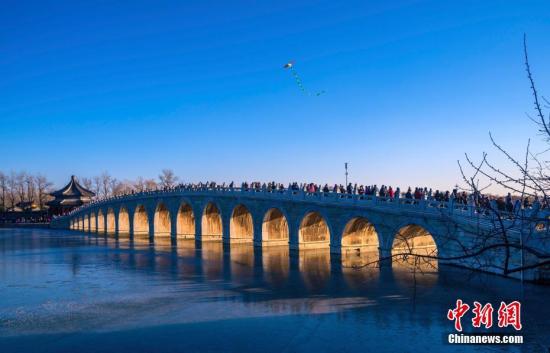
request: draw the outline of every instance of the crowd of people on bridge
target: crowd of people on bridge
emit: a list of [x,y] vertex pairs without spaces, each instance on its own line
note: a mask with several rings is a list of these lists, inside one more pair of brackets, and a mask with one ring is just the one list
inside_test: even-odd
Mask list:
[[[460,191],[456,188],[451,191],[445,190],[435,190],[425,187],[410,187],[404,192],[398,187],[394,187],[390,185],[368,185],[348,183],[347,185],[340,184],[328,185],[330,184],[303,183],[293,182],[286,185],[281,183],[271,182],[265,183],[254,181],[256,182],[243,182],[238,186],[233,182],[219,184],[215,182],[206,182],[179,184],[173,187],[168,187],[142,191],[146,193],[165,191],[165,192],[183,190],[223,190],[253,192],[275,192],[279,193],[290,192],[296,193],[301,192],[308,194],[340,194],[344,197],[348,195],[356,195],[360,198],[368,197],[377,198],[383,201],[404,200],[405,203],[415,204],[421,201],[440,202],[443,208],[445,203],[450,203],[455,206],[474,207],[479,210],[492,210],[500,212],[512,213],[517,212],[521,209],[550,209],[550,206],[545,198],[541,201],[537,196],[532,198],[528,197],[521,198],[515,197],[508,193],[505,197],[486,195],[479,192],[471,193]],[[112,197],[119,198],[129,194],[125,194]],[[133,190],[130,194],[137,194]]]

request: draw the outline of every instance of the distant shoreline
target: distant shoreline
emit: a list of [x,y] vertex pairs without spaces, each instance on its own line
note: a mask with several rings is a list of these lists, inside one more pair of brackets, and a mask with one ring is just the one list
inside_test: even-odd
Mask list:
[[0,228],[32,228],[45,229],[49,229],[50,227],[50,223],[0,223]]

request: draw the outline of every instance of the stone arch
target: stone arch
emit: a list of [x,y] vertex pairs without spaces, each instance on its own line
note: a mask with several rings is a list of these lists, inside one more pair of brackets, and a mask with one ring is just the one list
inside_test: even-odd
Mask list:
[[134,231],[134,235],[140,236],[149,235],[149,223],[146,209],[143,205],[139,205],[135,208],[133,219]]
[[97,216],[95,212],[91,212],[90,215],[90,232],[97,232]]
[[288,244],[289,238],[289,227],[287,218],[281,210],[277,208],[270,208],[265,214],[263,219],[262,228],[262,242],[265,244],[276,244],[281,245]]
[[310,211],[303,217],[300,223],[298,235],[299,237],[299,243],[301,248],[328,248],[330,244],[330,231],[328,223],[322,215],[316,211]]
[[231,241],[237,241],[252,242],[253,238],[254,230],[253,218],[252,215],[246,206],[242,204],[239,204],[233,209],[230,220],[230,237]]
[[85,214],[84,217],[84,221],[83,230],[86,232],[90,231],[89,230],[89,218],[88,214]]
[[100,209],[99,208],[97,215],[97,232],[102,234],[105,233],[105,218],[102,210]]
[[129,214],[128,210],[125,206],[121,206],[118,213],[118,234],[120,235],[129,236],[130,231]]
[[176,227],[177,237],[181,239],[191,239],[195,237],[195,218],[193,210],[190,204],[185,202],[181,204],[178,210],[177,219],[177,223]]
[[202,235],[201,235],[203,239],[222,240],[223,228],[222,219],[220,210],[216,204],[210,201],[204,208],[201,221]]
[[171,231],[171,225],[170,212],[166,206],[163,202],[159,202],[156,208],[154,218],[154,237],[170,237]]
[[[394,237],[391,250],[392,256],[392,262],[399,265],[429,267],[433,267],[437,268],[437,259],[430,258],[430,256],[437,256],[438,252],[437,244],[432,234],[423,226],[416,224],[409,224],[400,228]],[[420,257],[413,255],[421,255]]]
[[379,249],[380,243],[379,236],[373,224],[365,217],[357,216],[350,219],[346,224],[342,232],[340,242],[341,249],[340,250],[342,264],[346,267],[365,266],[375,267],[379,258]]
[[378,234],[373,224],[367,219],[363,217],[354,217],[347,222],[342,233],[341,242],[342,248],[347,248],[377,250],[379,246],[379,241]]
[[114,234],[115,232],[115,216],[114,211],[110,206],[107,211],[106,224],[106,232],[109,234]]

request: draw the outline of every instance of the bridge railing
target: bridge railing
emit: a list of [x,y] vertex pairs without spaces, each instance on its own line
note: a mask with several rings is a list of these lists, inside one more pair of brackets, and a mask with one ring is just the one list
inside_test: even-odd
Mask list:
[[[393,209],[403,209],[412,210],[424,213],[439,213],[444,212],[448,215],[457,216],[482,218],[486,221],[494,220],[495,214],[480,206],[460,203],[454,200],[446,201],[397,197],[383,197],[374,195],[341,193],[335,192],[310,192],[299,189],[286,188],[282,189],[229,187],[217,186],[183,186],[169,189],[152,190],[116,196],[95,201],[74,210],[63,217],[70,217],[88,208],[109,203],[115,201],[130,201],[134,199],[161,195],[168,196],[175,196],[188,194],[237,195],[243,196],[293,201],[313,201],[341,205],[360,206],[362,205]],[[502,212],[505,217],[514,218],[512,213]],[[542,212],[545,219],[549,213],[548,209]],[[538,212],[540,210],[532,210]]]

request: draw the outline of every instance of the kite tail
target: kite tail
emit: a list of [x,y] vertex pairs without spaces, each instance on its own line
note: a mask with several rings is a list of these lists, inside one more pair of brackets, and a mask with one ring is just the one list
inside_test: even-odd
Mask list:
[[[294,78],[296,83],[302,92],[310,96],[313,94],[305,88],[303,84],[302,80],[296,71],[292,66],[290,69],[290,70]],[[325,93],[324,89],[323,91],[315,92],[315,96],[319,96]]]
[[304,86],[303,85],[302,81],[300,77],[294,68],[290,68],[291,72],[295,79],[295,81],[298,86],[302,92],[307,93],[308,93]]

